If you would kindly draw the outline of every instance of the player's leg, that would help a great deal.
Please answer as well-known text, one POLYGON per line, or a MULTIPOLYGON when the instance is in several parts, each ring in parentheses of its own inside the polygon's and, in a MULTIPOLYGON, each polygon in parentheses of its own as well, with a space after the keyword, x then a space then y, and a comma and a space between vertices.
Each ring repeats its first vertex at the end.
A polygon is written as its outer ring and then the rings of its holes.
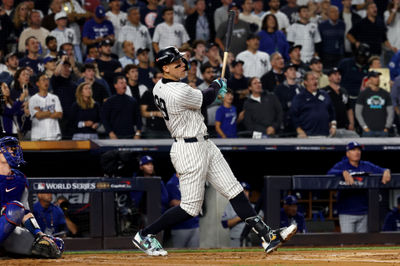
POLYGON ((352 215, 343 214, 339 214, 339 221, 342 234, 343 233, 351 233, 355 232, 355 225, 354 220, 352 215))
POLYGON ((16 227, 16 226, 20 225, 25 214, 25 210, 22 204, 18 202, 10 202, 5 205, 5 209, 2 211, 2 215, 0 218, 0 244, 4 244, 2 243, 9 237, 16 227))
POLYGON ((171 159, 176 171, 179 175, 181 196, 181 204, 168 210, 158 219, 153 223, 146 227, 135 235, 133 242, 138 248, 144 251, 149 255, 160 256, 167 255, 167 252, 163 250, 161 246, 155 238, 154 235, 165 229, 169 228, 176 224, 199 215, 203 201, 206 169, 206 147, 202 147, 199 143, 192 143, 188 144, 182 143, 174 143, 171 149, 171 159))
POLYGON ((367 233, 368 229, 368 215, 359 215, 359 217, 357 223, 355 225, 355 232, 360 233, 367 233))
POLYGON ((2 245, 6 252, 23 255, 32 255, 32 245, 35 239, 34 238, 32 234, 26 229, 19 226, 17 226, 13 232, 10 235, 4 242, 3 245, 2 245))
POLYGON ((287 228, 284 228, 279 231, 274 231, 268 226, 264 222, 256 213, 244 193, 242 187, 235 177, 227 162, 220 151, 213 142, 208 141, 209 150, 209 166, 207 174, 207 180, 224 196, 229 199, 232 206, 239 217, 249 225, 256 234, 261 238, 264 248, 267 253, 272 252, 284 242, 288 240, 295 234, 297 227, 294 225, 287 228))

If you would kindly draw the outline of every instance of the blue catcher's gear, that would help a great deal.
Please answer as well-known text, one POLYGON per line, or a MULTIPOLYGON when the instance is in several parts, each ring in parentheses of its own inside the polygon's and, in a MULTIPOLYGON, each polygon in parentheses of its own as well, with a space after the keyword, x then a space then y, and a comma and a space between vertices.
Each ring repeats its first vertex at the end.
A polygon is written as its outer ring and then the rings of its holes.
POLYGON ((51 236, 53 241, 54 241, 57 246, 61 252, 62 254, 64 251, 64 249, 65 247, 63 239, 62 239, 59 237, 55 237, 51 236))
POLYGON ((4 212, 3 210, 1 214, 5 216, 7 221, 17 226, 20 225, 25 214, 25 209, 22 203, 21 203, 17 201, 13 201, 8 203, 2 208, 4 208, 4 212))
POLYGON ((23 206, 20 202, 16 201, 12 201, 3 206, 2 209, 0 220, 0 228, 2 228, 0 231, 0 244, 2 244, 9 236, 14 230, 17 225, 20 225, 25 214, 25 210, 23 206))
POLYGON ((0 151, 4 156, 8 163, 11 167, 20 167, 21 165, 25 163, 23 156, 22 150, 19 144, 19 140, 14 137, 7 136, 0 139, 0 151))

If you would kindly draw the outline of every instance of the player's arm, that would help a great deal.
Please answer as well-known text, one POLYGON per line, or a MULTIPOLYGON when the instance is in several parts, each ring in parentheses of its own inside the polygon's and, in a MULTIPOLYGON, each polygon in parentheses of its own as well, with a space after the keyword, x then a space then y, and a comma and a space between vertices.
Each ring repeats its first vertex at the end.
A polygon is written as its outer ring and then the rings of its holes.
POLYGON ((217 133, 222 137, 220 138, 226 138, 226 136, 224 132, 222 131, 221 126, 221 122, 219 121, 215 121, 215 129, 217 133))
POLYGON ((33 116, 40 120, 42 119, 49 118, 51 116, 51 112, 49 111, 41 111, 39 107, 35 107, 32 109, 36 110, 36 112, 33 116))
POLYGON ((220 95, 222 100, 227 90, 227 85, 225 80, 221 79, 217 79, 212 82, 208 88, 202 91, 203 96, 203 100, 202 107, 207 106, 214 102, 217 96, 220 95))

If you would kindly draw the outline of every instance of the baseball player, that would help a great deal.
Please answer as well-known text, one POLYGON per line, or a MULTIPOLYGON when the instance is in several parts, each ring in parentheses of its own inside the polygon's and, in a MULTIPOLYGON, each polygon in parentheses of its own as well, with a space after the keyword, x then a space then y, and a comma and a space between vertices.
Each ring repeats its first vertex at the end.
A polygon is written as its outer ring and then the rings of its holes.
POLYGON ((23 158, 22 150, 17 139, 13 137, 4 137, 0 139, 0 202, 1 206, 0 227, 0 247, 7 252, 22 255, 33 255, 48 258, 60 258, 64 248, 64 243, 62 239, 46 235, 41 230, 35 218, 29 209, 28 200, 28 185, 25 175, 21 172, 15 169, 25 162, 23 158))
POLYGON ((226 82, 222 79, 215 79, 208 88, 202 91, 194 89, 187 84, 179 81, 185 77, 185 72, 190 66, 184 57, 184 53, 180 53, 175 47, 169 46, 159 51, 156 57, 156 64, 163 74, 163 78, 154 85, 153 93, 156 105, 162 113, 167 126, 174 140, 170 153, 173 165, 180 178, 181 201, 180 205, 171 208, 167 211, 157 220, 137 233, 132 240, 135 246, 151 256, 164 256, 168 254, 154 236, 158 233, 174 225, 199 215, 203 201, 206 181, 210 182, 221 194, 228 198, 233 208, 238 215, 261 239, 265 252, 269 254, 294 235, 297 229, 296 225, 274 230, 267 226, 255 212, 245 195, 242 187, 235 177, 219 149, 208 137, 207 130, 201 111, 202 106, 206 106, 212 103, 218 95, 224 96, 226 92, 226 82))

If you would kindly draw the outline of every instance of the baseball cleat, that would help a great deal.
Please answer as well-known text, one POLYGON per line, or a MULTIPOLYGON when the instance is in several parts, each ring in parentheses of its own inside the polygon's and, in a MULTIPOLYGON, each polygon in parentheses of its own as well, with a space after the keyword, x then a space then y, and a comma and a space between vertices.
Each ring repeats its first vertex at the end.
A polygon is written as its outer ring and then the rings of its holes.
POLYGON ((297 225, 293 224, 288 227, 286 227, 280 228, 276 230, 272 230, 270 238, 271 239, 269 243, 262 241, 262 245, 266 253, 268 254, 274 251, 284 243, 286 242, 296 233, 297 229, 297 225))
POLYGON ((140 231, 136 233, 136 234, 132 240, 133 244, 139 249, 146 253, 147 255, 152 256, 164 256, 168 255, 168 252, 164 250, 159 242, 155 237, 154 235, 150 235, 150 234, 144 237, 141 235, 140 231))

